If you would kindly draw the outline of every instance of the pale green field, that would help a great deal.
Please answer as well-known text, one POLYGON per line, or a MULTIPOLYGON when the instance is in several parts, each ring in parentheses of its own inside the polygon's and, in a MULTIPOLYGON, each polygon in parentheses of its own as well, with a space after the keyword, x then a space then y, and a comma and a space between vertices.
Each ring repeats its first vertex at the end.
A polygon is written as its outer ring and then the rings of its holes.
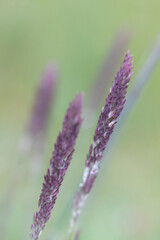
MULTIPOLYGON (((58 63, 60 75, 56 104, 53 108, 50 124, 44 163, 44 168, 37 179, 28 179, 22 174, 26 172, 22 157, 22 165, 20 169, 23 169, 18 193, 13 197, 11 210, 7 201, 0 217, 6 227, 7 235, 1 239, 16 240, 28 239, 33 213, 37 208, 37 203, 41 187, 43 176, 46 171, 55 139, 61 127, 64 114, 69 102, 78 93, 82 91, 87 95, 94 77, 97 73, 99 67, 109 48, 118 29, 125 26, 130 32, 132 36, 132 41, 129 48, 134 57, 134 75, 135 77, 149 54, 160 31, 160 2, 156 0, 111 0, 85 0, 79 1, 73 0, 19 1, 0 0, 0 94, 1 98, 0 105, 0 197, 4 196, 13 167, 18 163, 19 157, 17 151, 17 146, 26 124, 34 96, 35 89, 38 79, 46 65, 52 60, 58 63)), ((160 63, 156 68, 152 78, 141 96, 127 122, 118 145, 111 156, 109 166, 104 162, 99 176, 82 215, 79 224, 82 231, 81 240, 160 240, 160 147, 160 106, 160 63)), ((82 130, 76 145, 76 151, 62 187, 52 216, 40 239, 64 239, 67 231, 71 205, 71 199, 81 177, 86 154, 92 138, 94 128, 88 131, 82 130)), ((0 229, 0 240, 1 232, 5 229, 0 229)))

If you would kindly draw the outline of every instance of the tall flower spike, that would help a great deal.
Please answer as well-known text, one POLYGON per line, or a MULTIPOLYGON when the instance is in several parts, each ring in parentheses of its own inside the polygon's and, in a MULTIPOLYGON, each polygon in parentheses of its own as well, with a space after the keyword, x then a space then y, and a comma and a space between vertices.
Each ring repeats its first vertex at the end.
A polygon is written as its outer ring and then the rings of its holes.
POLYGON ((55 99, 56 92, 57 88, 57 66, 54 64, 50 64, 46 69, 41 79, 38 83, 32 111, 27 127, 26 132, 21 141, 20 142, 20 150, 23 152, 28 152, 35 151, 35 153, 39 152, 43 148, 44 142, 47 126, 52 100, 55 99))
POLYGON ((56 65, 50 65, 46 70, 42 78, 37 90, 37 93, 35 101, 35 105, 34 105, 32 117, 31 117, 29 126, 28 127, 28 131, 33 135, 42 134, 40 133, 45 131, 44 130, 46 127, 46 122, 48 119, 48 114, 50 107, 51 103, 51 99, 53 98, 56 91, 57 79, 57 69, 56 65))
POLYGON ((33 219, 33 223, 31 226, 32 232, 30 236, 34 240, 38 240, 41 233, 44 228, 47 221, 49 220, 51 212, 53 208, 57 198, 57 196, 65 174, 70 163, 74 149, 75 141, 78 135, 82 121, 81 117, 82 95, 80 94, 71 102, 64 119, 62 130, 59 134, 50 160, 50 167, 45 175, 41 193, 38 205, 39 211, 34 214, 33 219))
POLYGON ((93 144, 90 145, 89 152, 86 159, 84 172, 82 182, 81 182, 79 191, 76 193, 73 204, 71 222, 70 220, 69 239, 72 238, 77 221, 88 195, 91 190, 100 168, 100 163, 107 143, 114 129, 114 125, 116 124, 118 116, 119 116, 124 106, 126 93, 130 79, 132 75, 132 55, 131 57, 128 50, 122 65, 114 80, 113 85, 107 98, 106 97, 105 105, 102 109, 101 113, 99 117, 93 140, 93 144))

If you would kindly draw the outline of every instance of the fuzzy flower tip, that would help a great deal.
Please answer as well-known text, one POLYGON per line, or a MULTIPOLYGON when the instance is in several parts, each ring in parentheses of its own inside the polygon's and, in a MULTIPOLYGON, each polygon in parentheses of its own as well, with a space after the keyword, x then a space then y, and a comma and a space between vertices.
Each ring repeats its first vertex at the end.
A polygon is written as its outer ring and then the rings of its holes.
POLYGON ((57 68, 55 64, 51 64, 46 70, 39 84, 36 97, 32 115, 30 121, 28 128, 28 130, 31 135, 31 136, 38 135, 42 132, 44 132, 44 128, 46 127, 47 117, 48 119, 48 114, 50 109, 51 101, 54 96, 53 96, 55 93, 57 82, 57 68))
POLYGON ((82 181, 80 185, 80 189, 76 194, 74 200, 70 225, 69 233, 72 233, 79 216, 84 205, 88 195, 93 185, 99 171, 101 159, 107 144, 112 133, 114 129, 114 125, 116 124, 118 116, 119 116, 124 106, 126 99, 125 99, 129 81, 130 81, 132 74, 132 57, 128 51, 125 57, 122 65, 114 80, 113 85, 107 98, 106 99, 105 104, 103 108, 99 117, 98 122, 93 139, 93 144, 90 145, 90 147, 85 164, 85 167, 82 181))
POLYGON ((38 205, 39 211, 34 214, 33 219, 33 223, 31 226, 32 233, 30 234, 32 240, 38 240, 41 233, 44 228, 47 221, 49 220, 52 209, 53 208, 57 198, 57 196, 65 174, 70 163, 74 149, 75 141, 78 135, 82 121, 81 116, 82 94, 80 94, 71 102, 64 119, 62 130, 59 134, 50 160, 50 167, 47 172, 47 173, 44 177, 44 182, 42 188, 40 197, 38 205))

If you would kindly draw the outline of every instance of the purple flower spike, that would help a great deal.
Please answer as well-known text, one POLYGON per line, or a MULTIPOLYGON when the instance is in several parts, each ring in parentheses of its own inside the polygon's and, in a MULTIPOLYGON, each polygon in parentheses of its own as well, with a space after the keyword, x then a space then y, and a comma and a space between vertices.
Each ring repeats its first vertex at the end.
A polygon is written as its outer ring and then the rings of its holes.
POLYGON ((44 130, 46 126, 46 122, 48 117, 49 108, 50 110, 51 101, 56 89, 57 79, 57 67, 54 65, 50 65, 46 70, 39 85, 37 92, 37 95, 35 100, 35 104, 33 110, 32 117, 29 125, 28 130, 32 136, 41 134, 44 130))
POLYGON ((78 135, 82 121, 81 116, 82 94, 80 94, 71 102, 64 119, 62 131, 59 133, 50 161, 50 167, 47 172, 44 178, 44 181, 39 201, 38 205, 39 211, 34 214, 33 219, 33 223, 31 226, 32 232, 30 236, 34 240, 38 240, 41 233, 44 228, 47 221, 49 220, 51 212, 53 208, 57 198, 57 196, 65 174, 70 163, 74 149, 75 141, 78 135))
POLYGON ((32 167, 34 169, 37 164, 37 158, 39 163, 41 158, 43 154, 43 150, 45 141, 45 137, 51 108, 52 100, 55 99, 56 92, 57 88, 57 71, 58 73, 56 64, 50 64, 46 69, 41 79, 38 83, 36 91, 36 95, 34 101, 33 109, 28 122, 27 125, 26 130, 24 135, 20 141, 19 145, 19 149, 22 154, 27 153, 32 153, 33 160, 32 163, 35 162, 32 167))
POLYGON ((107 98, 106 99, 105 104, 103 108, 99 117, 98 122, 93 139, 93 144, 91 144, 88 155, 86 160, 82 183, 80 185, 80 189, 76 194, 74 200, 72 212, 72 218, 71 218, 69 234, 72 235, 77 221, 88 195, 91 190, 100 168, 100 163, 107 143, 114 129, 114 125, 116 124, 118 116, 119 116, 124 106, 126 93, 130 79, 132 75, 132 55, 131 57, 128 50, 122 65, 114 80, 113 85, 107 98))

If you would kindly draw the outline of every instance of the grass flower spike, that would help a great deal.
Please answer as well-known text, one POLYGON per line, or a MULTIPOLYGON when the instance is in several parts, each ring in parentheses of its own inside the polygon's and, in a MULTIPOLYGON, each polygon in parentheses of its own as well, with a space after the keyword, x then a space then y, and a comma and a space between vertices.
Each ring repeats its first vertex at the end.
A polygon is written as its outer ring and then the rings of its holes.
POLYGON ((56 65, 54 64, 50 64, 46 69, 43 75, 37 85, 37 87, 33 106, 31 114, 27 124, 26 130, 24 135, 20 142, 20 150, 23 154, 27 152, 28 153, 32 152, 33 155, 34 151, 38 156, 39 159, 42 155, 45 139, 49 116, 51 112, 51 105, 53 104, 53 100, 55 100, 56 90, 57 90, 58 70, 56 65))
POLYGON ((131 57, 128 51, 121 67, 114 80, 113 85, 107 98, 106 99, 105 104, 103 108, 99 117, 98 122, 93 139, 93 144, 90 145, 90 147, 85 164, 85 168, 82 181, 80 185, 80 189, 76 194, 74 200, 71 219, 70 224, 70 228, 69 233, 71 238, 72 235, 79 216, 84 205, 88 195, 91 190, 100 168, 100 163, 105 149, 111 135, 114 129, 114 125, 115 125, 120 114, 124 106, 126 99, 125 100, 126 93, 128 86, 132 73, 132 55, 131 57))
POLYGON ((80 128, 82 122, 81 115, 82 95, 80 94, 72 101, 67 111, 64 119, 62 131, 59 133, 50 161, 50 167, 47 172, 44 178, 44 181, 39 201, 38 205, 39 211, 34 214, 33 219, 33 223, 31 226, 32 232, 30 236, 34 240, 38 240, 41 233, 44 228, 47 221, 49 220, 51 212, 53 208, 57 198, 57 196, 65 174, 70 163, 74 149, 75 141, 78 135, 80 128))
POLYGON ((29 130, 28 130, 31 134, 32 135, 38 135, 42 132, 43 132, 47 124, 46 122, 48 117, 48 113, 50 109, 51 101, 54 96, 52 95, 54 95, 56 91, 57 79, 57 67, 54 65, 50 65, 46 70, 43 76, 39 85, 39 87, 37 90, 37 94, 33 111, 32 117, 30 120, 29 130))

